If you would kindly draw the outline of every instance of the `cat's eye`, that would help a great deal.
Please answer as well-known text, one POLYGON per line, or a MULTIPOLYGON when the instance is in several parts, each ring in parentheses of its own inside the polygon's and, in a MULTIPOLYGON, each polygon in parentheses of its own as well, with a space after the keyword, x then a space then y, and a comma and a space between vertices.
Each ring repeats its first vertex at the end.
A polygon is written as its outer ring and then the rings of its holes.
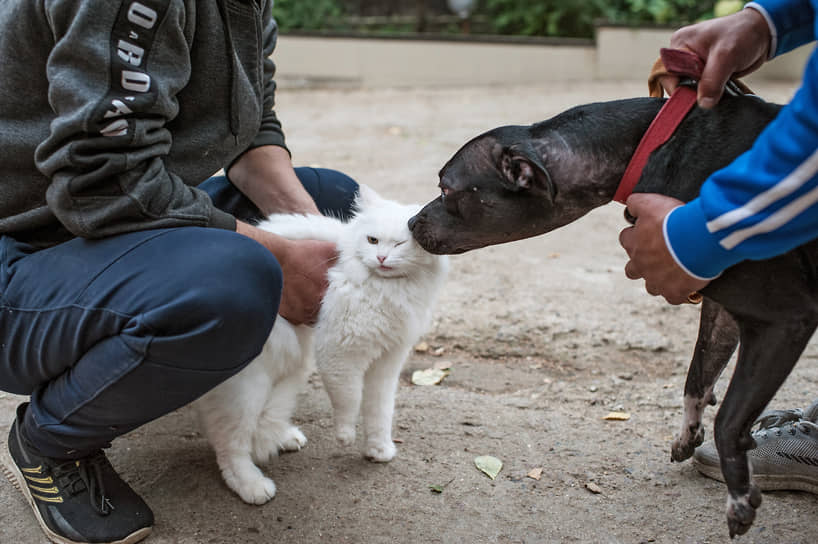
POLYGON ((373 244, 373 245, 378 243, 378 239, 372 236, 367 236, 367 239, 368 243, 373 244))

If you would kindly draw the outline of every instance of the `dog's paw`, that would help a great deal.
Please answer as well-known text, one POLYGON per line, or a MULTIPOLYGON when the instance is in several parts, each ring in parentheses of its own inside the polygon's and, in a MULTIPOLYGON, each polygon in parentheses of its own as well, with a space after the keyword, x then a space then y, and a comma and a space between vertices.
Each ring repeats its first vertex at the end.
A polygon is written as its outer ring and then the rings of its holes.
POLYGON ((749 491, 745 494, 734 498, 732 494, 728 495, 727 504, 727 517, 728 527, 731 539, 738 535, 746 533, 753 523, 756 514, 756 510, 760 505, 762 501, 761 493, 759 489, 756 485, 751 483, 749 491))
POLYGON ((393 442, 389 441, 373 443, 368 443, 363 455, 370 461, 384 463, 391 461, 395 457, 397 450, 393 442))
POLYGON ((348 446, 352 445, 355 441, 356 435, 356 430, 354 426, 350 425, 339 425, 336 427, 335 434, 336 438, 339 443, 344 446, 348 446))
POLYGON ((705 432, 704 427, 700 424, 688 427, 672 444, 671 453, 671 460, 674 462, 681 462, 691 457, 696 449, 704 442, 705 432))
POLYGON ((306 445, 307 441, 306 437, 297 426, 290 426, 285 432, 281 438, 281 451, 290 452, 300 451, 301 448, 306 445))

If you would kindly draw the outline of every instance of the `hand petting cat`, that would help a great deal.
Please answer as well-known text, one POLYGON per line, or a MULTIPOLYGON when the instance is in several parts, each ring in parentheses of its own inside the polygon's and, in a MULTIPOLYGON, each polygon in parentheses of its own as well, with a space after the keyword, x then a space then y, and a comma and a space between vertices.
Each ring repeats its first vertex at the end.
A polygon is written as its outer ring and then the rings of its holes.
POLYGON ((275 255, 282 269, 284 287, 278 313, 294 325, 307 324, 314 324, 317 318, 320 305, 327 288, 327 271, 337 260, 338 252, 334 243, 315 240, 289 240, 240 221, 237 221, 237 232, 254 239, 269 249, 275 255))

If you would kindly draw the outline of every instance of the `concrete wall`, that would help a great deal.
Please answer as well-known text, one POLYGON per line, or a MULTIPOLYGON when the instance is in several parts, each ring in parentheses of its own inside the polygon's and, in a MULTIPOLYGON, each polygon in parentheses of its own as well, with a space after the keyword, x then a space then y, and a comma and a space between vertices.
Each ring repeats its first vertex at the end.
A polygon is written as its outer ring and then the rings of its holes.
MULTIPOLYGON (((526 84, 558 80, 621 80, 644 79, 662 47, 669 43, 672 29, 638 29, 618 27, 599 27, 595 41, 484 42, 419 39, 386 39, 345 37, 281 36, 275 57, 278 67, 278 78, 288 82, 300 81, 315 85, 324 82, 354 86, 378 87, 483 85, 526 84)), ((748 80, 762 78, 791 80, 799 79, 812 46, 804 46, 798 50, 768 63, 748 80)))

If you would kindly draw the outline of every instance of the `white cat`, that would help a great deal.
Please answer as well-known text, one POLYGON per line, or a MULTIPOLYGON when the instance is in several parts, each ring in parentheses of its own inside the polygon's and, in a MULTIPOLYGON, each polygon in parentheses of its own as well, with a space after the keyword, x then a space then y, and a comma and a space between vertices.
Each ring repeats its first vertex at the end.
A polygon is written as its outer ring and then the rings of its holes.
POLYGON ((329 271, 329 285, 314 328, 294 326, 279 316, 261 355, 238 374, 201 398, 196 404, 226 483, 248 503, 262 504, 275 495, 275 484, 253 464, 265 462, 282 450, 299 450, 307 440, 290 421, 297 396, 313 367, 313 356, 333 407, 336 438, 346 446, 354 442, 359 411, 363 414, 365 441, 364 455, 373 461, 388 462, 397 453, 391 435, 395 397, 400 371, 411 349, 430 322, 434 302, 444 282, 448 266, 448 258, 427 253, 413 239, 406 223, 421 207, 385 200, 363 185, 356 200, 356 215, 347 223, 325 216, 281 214, 271 216, 257 226, 290 239, 316 239, 334 242, 339 248, 339 260, 329 271))

